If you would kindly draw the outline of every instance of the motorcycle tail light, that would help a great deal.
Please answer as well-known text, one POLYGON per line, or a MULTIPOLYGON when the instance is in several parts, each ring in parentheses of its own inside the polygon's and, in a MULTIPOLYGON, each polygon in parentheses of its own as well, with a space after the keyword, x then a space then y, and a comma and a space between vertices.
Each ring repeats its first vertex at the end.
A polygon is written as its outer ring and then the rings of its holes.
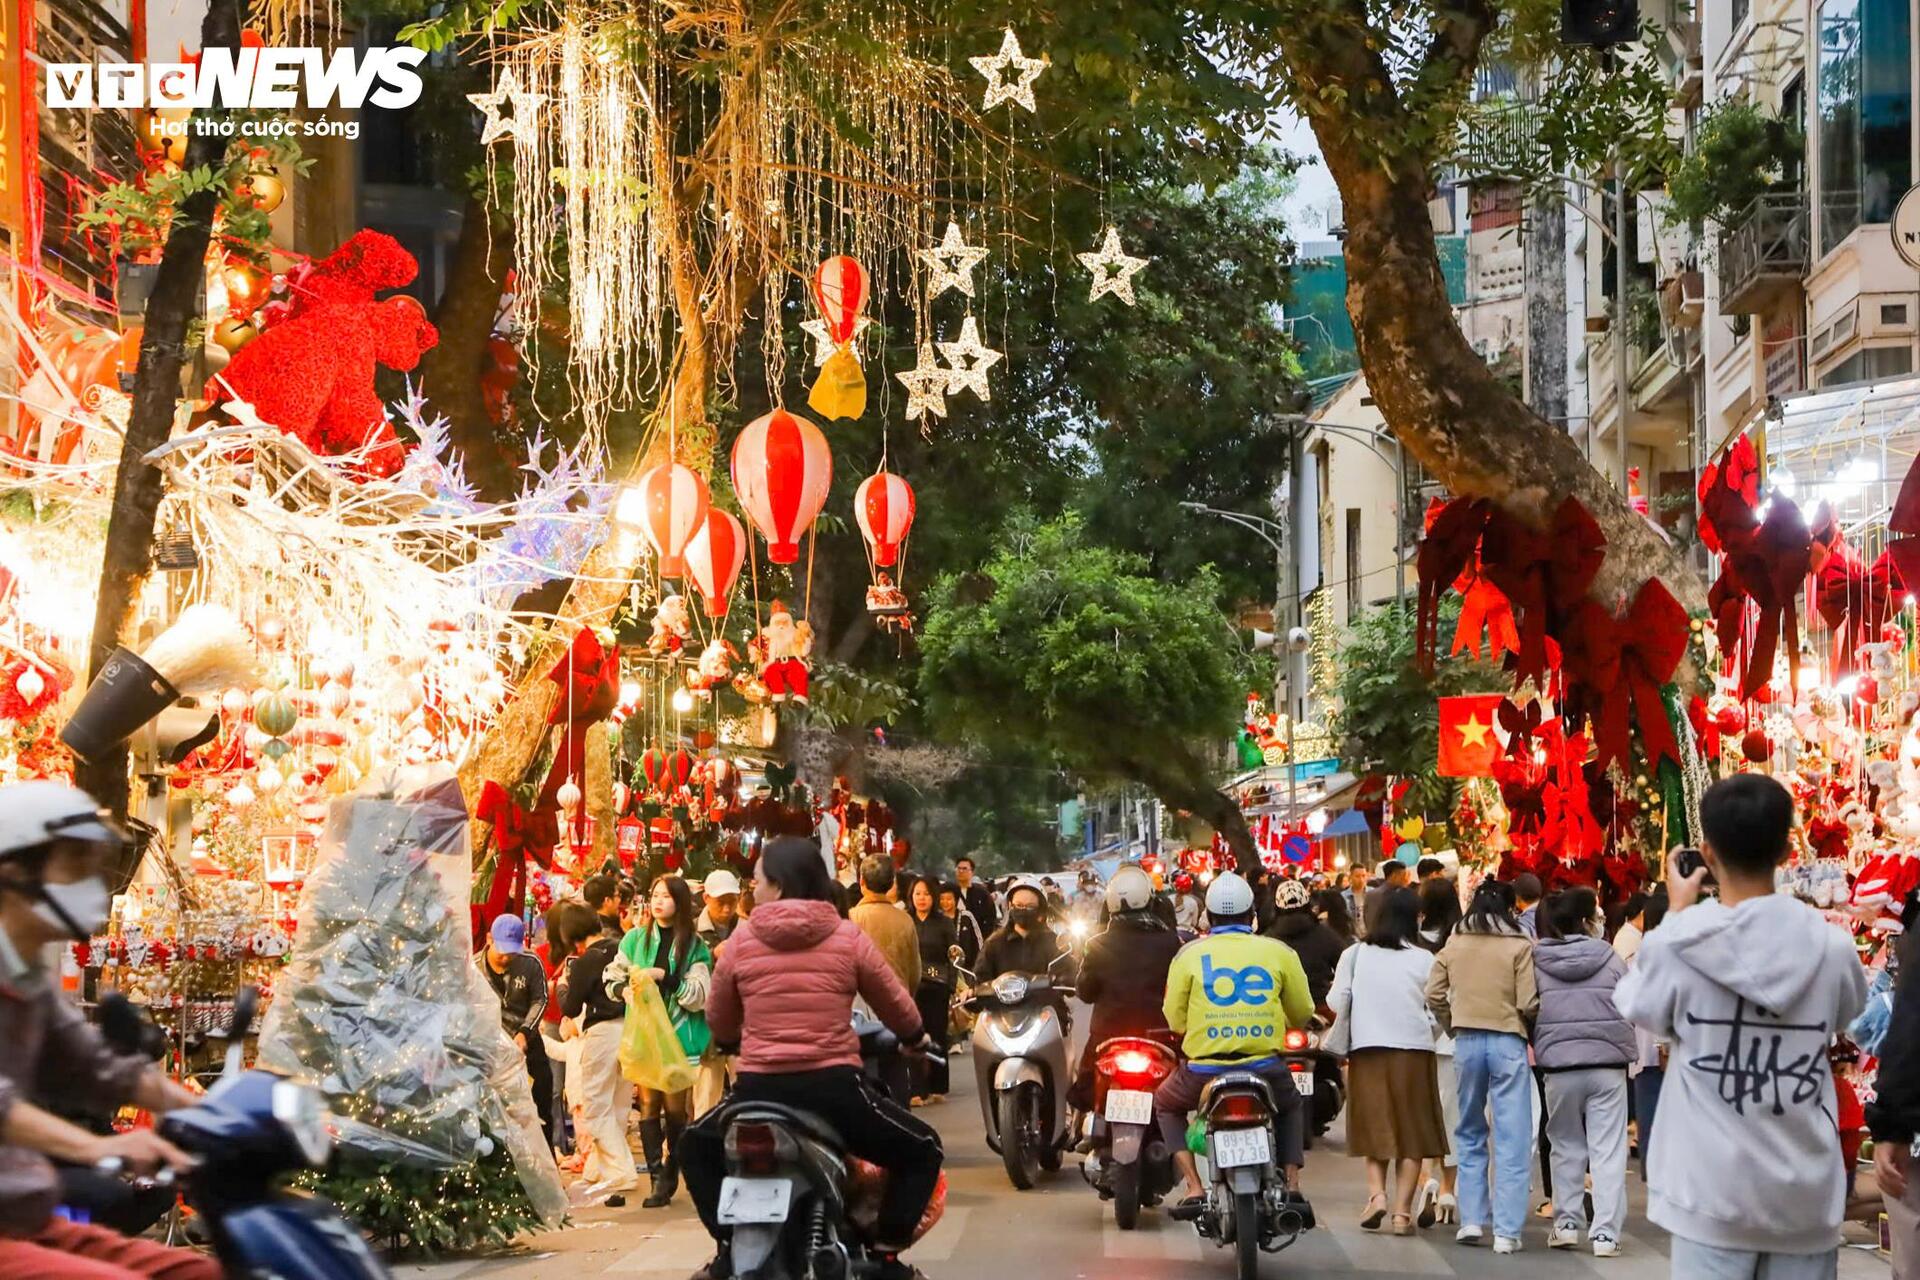
POLYGON ((1217 1126, 1236 1126, 1262 1124, 1268 1119, 1268 1111, 1263 1101, 1250 1094, 1233 1094, 1219 1100, 1212 1109, 1209 1119, 1217 1126))
POLYGON ((1299 1029, 1291 1029, 1285 1033, 1284 1045, 1287 1052, 1302 1052, 1310 1047, 1310 1039, 1306 1031, 1299 1029))
POLYGON ((727 1137, 729 1152, 743 1173, 750 1175, 761 1176, 773 1174, 777 1165, 778 1141, 772 1126, 764 1123, 741 1123, 730 1127, 727 1137))
POLYGON ((1153 1065, 1151 1057, 1146 1053, 1136 1050, 1122 1050, 1114 1056, 1113 1063, 1115 1072, 1119 1074, 1132 1075, 1141 1075, 1147 1073, 1153 1065))
POLYGON ((1109 1042, 1103 1045, 1096 1060, 1096 1067, 1100 1074, 1121 1081, 1125 1087, 1156 1084, 1171 1074, 1176 1061, 1169 1050, 1151 1040, 1128 1038, 1109 1042))

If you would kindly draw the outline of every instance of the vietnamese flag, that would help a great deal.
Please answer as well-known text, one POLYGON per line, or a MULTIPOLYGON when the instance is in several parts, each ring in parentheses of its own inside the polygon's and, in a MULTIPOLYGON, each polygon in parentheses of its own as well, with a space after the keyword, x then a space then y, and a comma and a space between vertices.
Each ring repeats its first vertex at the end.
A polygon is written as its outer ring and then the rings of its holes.
POLYGON ((1497 708, 1506 695, 1494 694, 1439 697, 1438 774, 1450 777, 1491 777, 1492 765, 1503 747, 1497 732, 1497 708))

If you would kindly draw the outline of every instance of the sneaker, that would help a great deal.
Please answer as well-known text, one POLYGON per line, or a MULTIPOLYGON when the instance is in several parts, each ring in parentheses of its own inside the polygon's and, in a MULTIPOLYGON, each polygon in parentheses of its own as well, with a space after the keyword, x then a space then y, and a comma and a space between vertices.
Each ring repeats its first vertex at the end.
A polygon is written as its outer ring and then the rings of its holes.
POLYGON ((1461 1245, 1476 1246, 1483 1242, 1485 1235, 1485 1229, 1477 1225, 1467 1225, 1460 1227, 1456 1234, 1456 1242, 1461 1245))
POLYGON ((1521 1251, 1522 1245, 1521 1240, 1516 1237, 1500 1236, 1496 1235, 1493 1247, 1494 1254, 1515 1254, 1521 1251))
POLYGON ((1581 1239, 1581 1233, 1577 1227, 1565 1225, 1555 1226, 1549 1241, 1551 1249, 1570 1249, 1577 1248, 1581 1239))
POLYGON ((1592 1240, 1592 1253, 1597 1258, 1610 1258, 1620 1256, 1621 1251, 1619 1243, 1612 1237, 1598 1233, 1592 1240))

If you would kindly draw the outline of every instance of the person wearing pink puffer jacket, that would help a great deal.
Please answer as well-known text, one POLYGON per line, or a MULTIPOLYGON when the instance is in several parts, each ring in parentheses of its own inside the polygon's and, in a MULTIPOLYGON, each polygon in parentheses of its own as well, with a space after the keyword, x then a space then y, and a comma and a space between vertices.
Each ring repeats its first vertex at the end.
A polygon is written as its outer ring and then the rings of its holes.
MULTIPOLYGON (((756 864, 753 911, 731 936, 714 970, 705 1014, 716 1044, 739 1043, 738 1077, 727 1101, 767 1101, 803 1109, 834 1126, 850 1154, 883 1167, 889 1174, 876 1231, 889 1271, 911 1274, 897 1258, 920 1220, 937 1186, 943 1152, 936 1131, 875 1091, 862 1075, 859 1041, 852 1028, 852 1003, 858 995, 906 1047, 924 1049, 929 1041, 914 999, 867 935, 840 914, 819 848, 809 840, 787 837, 770 842, 756 864)), ((728 1108, 724 1103, 687 1131, 682 1140, 683 1173, 702 1220, 719 1245, 719 1254, 699 1275, 714 1280, 732 1274, 726 1232, 713 1218, 725 1165, 721 1120, 728 1108)))

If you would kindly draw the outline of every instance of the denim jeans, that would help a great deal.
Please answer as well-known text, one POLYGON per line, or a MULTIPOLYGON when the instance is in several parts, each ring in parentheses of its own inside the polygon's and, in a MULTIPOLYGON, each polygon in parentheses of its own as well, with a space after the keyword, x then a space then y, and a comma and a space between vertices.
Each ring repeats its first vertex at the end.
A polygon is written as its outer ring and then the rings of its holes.
POLYGON ((1529 1065, 1525 1038, 1510 1033, 1463 1029, 1456 1032, 1455 1067, 1461 1109, 1454 1137, 1458 1163, 1458 1212, 1461 1225, 1492 1226, 1496 1236, 1520 1238, 1529 1213, 1534 1082, 1529 1065), (1491 1120, 1492 1166, 1489 1170, 1489 1111, 1491 1120))

